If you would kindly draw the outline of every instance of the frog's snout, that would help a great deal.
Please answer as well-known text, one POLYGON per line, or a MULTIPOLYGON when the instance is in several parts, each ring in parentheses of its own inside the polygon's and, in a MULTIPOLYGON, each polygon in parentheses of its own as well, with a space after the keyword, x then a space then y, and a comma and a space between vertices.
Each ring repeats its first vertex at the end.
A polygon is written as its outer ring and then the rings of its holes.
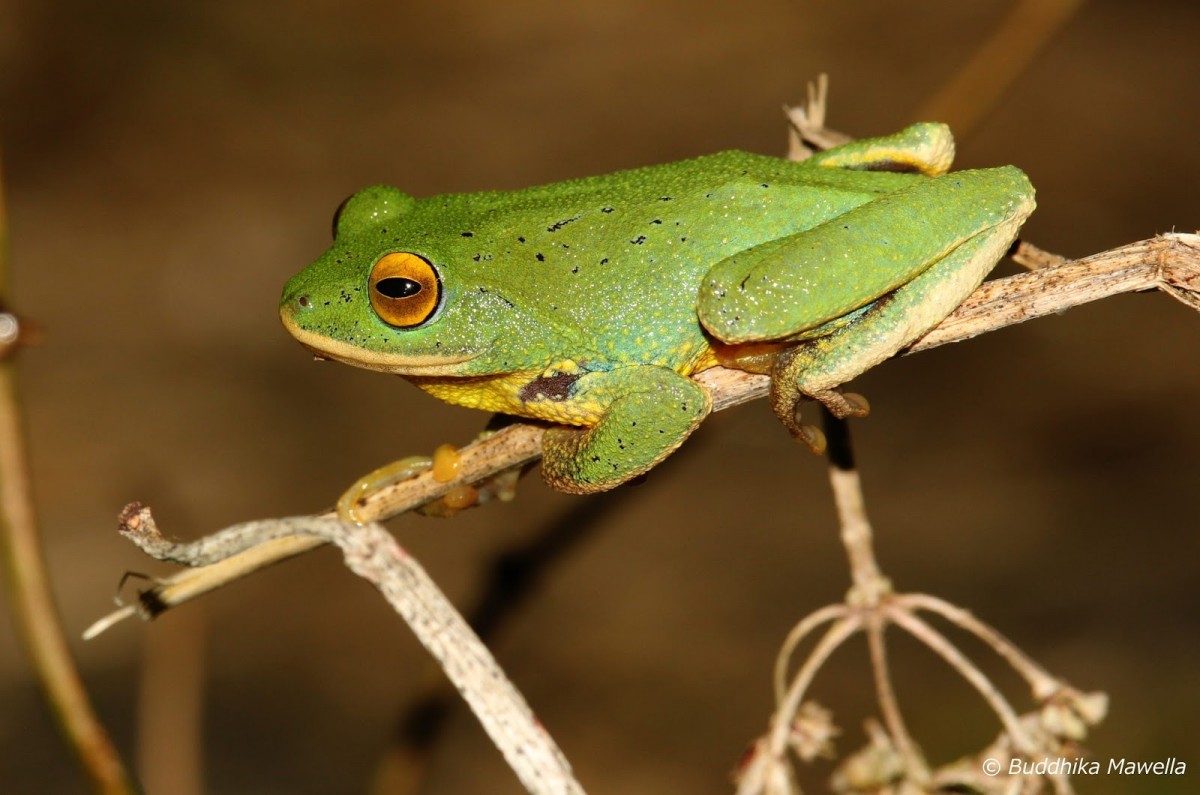
POLYGON ((319 347, 313 345, 310 339, 310 335, 301 324, 302 318, 306 312, 315 308, 315 302, 307 292, 299 292, 286 291, 280 303, 279 312, 281 321, 285 328, 300 344, 304 348, 313 354, 314 359, 320 361, 328 358, 319 347))
POLYGON ((303 316, 315 308, 316 303, 307 290, 298 289, 296 290, 285 290, 279 306, 279 315, 284 326, 295 336, 303 316))
POLYGON ((289 317, 294 317, 315 308, 315 301, 311 297, 309 291, 305 289, 303 284, 299 284, 297 279, 292 279, 285 287, 280 303, 280 313, 286 324, 289 317))

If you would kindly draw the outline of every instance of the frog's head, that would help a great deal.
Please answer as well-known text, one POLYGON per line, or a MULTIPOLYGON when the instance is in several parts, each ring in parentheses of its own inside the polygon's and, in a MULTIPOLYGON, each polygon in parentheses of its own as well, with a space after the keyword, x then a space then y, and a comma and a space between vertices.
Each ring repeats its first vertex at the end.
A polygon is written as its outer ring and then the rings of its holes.
POLYGON ((496 359, 498 338, 521 339, 521 312, 486 283, 475 263, 465 262, 452 223, 438 207, 418 208, 418 201, 394 188, 379 185, 358 192, 342 204, 334 218, 334 246, 286 284, 280 307, 281 318, 288 331, 316 355, 365 368, 413 376, 481 375, 505 369, 496 359))

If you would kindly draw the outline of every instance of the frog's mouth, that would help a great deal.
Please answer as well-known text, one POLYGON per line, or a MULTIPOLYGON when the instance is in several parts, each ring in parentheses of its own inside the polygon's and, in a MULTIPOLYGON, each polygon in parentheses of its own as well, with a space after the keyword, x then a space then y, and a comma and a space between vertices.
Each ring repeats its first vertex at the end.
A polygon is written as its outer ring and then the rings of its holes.
POLYGON ((319 359, 333 360, 356 367, 395 374, 425 376, 452 376, 461 374, 461 365, 478 357, 479 353, 469 353, 446 355, 418 355, 400 354, 371 350, 362 346, 340 340, 303 328, 288 313, 282 312, 281 318, 286 329, 301 345, 319 359))

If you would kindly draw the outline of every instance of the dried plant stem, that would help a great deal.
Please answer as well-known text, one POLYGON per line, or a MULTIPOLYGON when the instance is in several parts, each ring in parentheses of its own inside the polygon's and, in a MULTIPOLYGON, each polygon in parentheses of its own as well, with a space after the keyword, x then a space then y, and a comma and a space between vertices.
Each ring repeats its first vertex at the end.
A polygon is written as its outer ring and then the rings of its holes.
POLYGON ((153 558, 191 565, 211 565, 270 540, 298 535, 316 537, 341 548, 348 568, 373 584, 404 619, 468 703, 495 744, 527 790, 538 795, 584 793, 564 756, 533 714, 524 699, 504 675, 494 658, 416 560, 407 554, 385 528, 375 523, 359 526, 328 518, 302 517, 244 523, 190 544, 169 542, 159 532, 148 509, 133 504, 123 514, 122 533, 153 558))
POLYGON ((1013 261, 1030 271, 1060 266, 1070 261, 1064 257, 1042 249, 1027 241, 1020 240, 1011 255, 1013 261))
POLYGON ((1169 233, 1059 265, 983 283, 953 314, 906 350, 906 354, 969 338, 1038 317, 1058 313, 1075 306, 1129 292, 1161 290, 1196 311, 1200 311, 1200 234, 1169 233))
POLYGON ((1033 698, 1042 701, 1050 698, 1062 686, 1059 681, 1017 648, 1014 644, 989 625, 979 620, 968 611, 935 596, 914 593, 898 596, 895 601, 897 606, 911 611, 924 610, 936 613, 952 623, 974 635, 988 645, 1030 684, 1033 698))
POLYGON ((872 612, 866 622, 867 639, 878 704, 889 736, 896 749, 904 760, 908 777, 915 782, 926 782, 929 777, 929 770, 903 719, 891 680, 884 638, 886 623, 877 612, 872 612))
POLYGON ((852 594, 848 599, 851 603, 874 606, 891 590, 890 584, 883 575, 876 560, 873 545, 873 533, 867 516, 858 472, 834 465, 830 467, 829 476, 840 525, 842 542, 850 563, 853 586, 852 594))
POLYGON ((11 607, 15 622, 61 730, 74 750, 97 791, 112 794, 137 792, 136 788, 107 732, 96 716, 73 660, 55 608, 31 504, 25 451, 11 361, 0 363, 0 533, 11 607))
POLYGON ((808 689, 817 673, 837 648, 848 639, 863 628, 863 616, 857 612, 850 612, 833 623, 822 637, 798 671, 786 693, 778 705, 772 724, 769 744, 770 752, 776 756, 786 755, 792 719, 797 713, 808 689))
MULTIPOLYGON (((63 734, 73 748, 98 793, 132 793, 138 790, 93 708, 72 658, 55 607, 34 514, 13 359, 6 355, 0 363, 0 546, 14 621, 63 734)), ((4 292, 7 269, 7 229, 2 187, 0 183, 0 297, 4 292)), ((15 332, 4 335, 10 342, 3 353, 11 353, 18 337, 15 332)), ((5 325, 15 328, 16 318, 5 313, 5 325)))
POLYGON ((845 604, 834 604, 825 607, 811 613, 792 629, 785 640, 777 657, 775 668, 775 695, 777 704, 783 701, 788 690, 787 675, 788 664, 796 648, 811 632, 824 623, 841 620, 851 611, 845 604))
POLYGON ((882 574, 875 555, 872 529, 866 510, 860 477, 855 467, 848 422, 834 418, 827 410, 823 414, 826 437, 828 441, 829 478, 841 529, 841 538, 849 560, 853 584, 846 603, 862 609, 878 703, 890 740, 903 760, 910 779, 916 782, 926 782, 929 777, 929 771, 904 722, 890 677, 884 635, 887 613, 880 609, 892 596, 891 582, 882 574))
POLYGON ((1015 711, 990 680, 946 638, 926 623, 903 609, 889 609, 886 614, 888 620, 903 628, 939 655, 978 691, 999 718, 1018 750, 1029 755, 1037 750, 1033 741, 1024 730, 1015 711))
POLYGON ((794 107, 784 106, 784 112, 789 120, 787 156, 790 160, 801 161, 810 157, 815 150, 827 150, 851 141, 850 136, 825 126, 829 82, 827 74, 820 74, 815 84, 810 82, 807 87, 807 97, 804 105, 794 107))
POLYGON ((827 411, 823 413, 828 449, 830 482, 839 521, 841 539, 850 563, 852 586, 846 604, 863 610, 863 626, 866 633, 880 711, 892 743, 899 753, 912 780, 922 782, 928 779, 928 770, 905 725, 891 681, 887 659, 884 632, 886 628, 885 614, 878 609, 891 595, 891 583, 882 573, 874 552, 873 533, 867 513, 859 475, 854 466, 847 422, 832 417, 827 411))
MULTIPOLYGON (((826 415, 825 433, 829 442, 830 480, 841 526, 841 536, 851 567, 852 585, 843 603, 828 605, 808 615, 790 633, 777 660, 775 673, 777 704, 766 738, 757 745, 756 776, 743 779, 739 795, 769 792, 762 771, 773 771, 776 781, 789 781, 786 763, 788 744, 814 677, 835 648, 859 630, 866 634, 879 707, 886 730, 879 729, 881 741, 893 750, 908 784, 923 787, 933 778, 919 748, 908 733, 891 682, 884 633, 891 623, 929 647, 975 688, 999 719, 1010 748, 1026 758, 1036 758, 1060 749, 1053 731, 1036 736, 990 679, 950 641, 916 614, 921 610, 935 613, 983 641, 1027 680, 1035 700, 1045 707, 1059 700, 1073 712, 1079 726, 1094 723, 1102 717, 1103 706, 1086 704, 1091 697, 1078 693, 1037 665, 993 628, 973 617, 969 612, 937 598, 922 594, 895 594, 878 566, 873 549, 873 534, 865 509, 860 480, 855 472, 846 423, 826 415), (799 643, 817 627, 832 620, 832 624, 784 691, 787 666, 799 643)), ((1073 791, 1065 773, 1045 776, 1059 795, 1068 795, 1073 791)), ((1017 777, 1011 785, 1016 793, 1038 786, 1035 778, 1017 777)), ((892 775, 884 765, 881 775, 892 775)))

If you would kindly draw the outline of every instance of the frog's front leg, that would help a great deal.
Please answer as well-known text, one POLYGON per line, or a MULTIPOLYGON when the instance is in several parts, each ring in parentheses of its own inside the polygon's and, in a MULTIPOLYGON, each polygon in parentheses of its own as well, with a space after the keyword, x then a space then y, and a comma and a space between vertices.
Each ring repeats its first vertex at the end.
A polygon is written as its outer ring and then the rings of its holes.
POLYGON ((706 389, 695 382, 669 369, 646 365, 585 373, 573 384, 568 399, 598 414, 600 419, 592 426, 584 428, 556 427, 546 431, 543 443, 543 476, 549 485, 564 492, 582 494, 607 490, 646 472, 673 452, 695 429, 711 410, 711 398, 706 389))

